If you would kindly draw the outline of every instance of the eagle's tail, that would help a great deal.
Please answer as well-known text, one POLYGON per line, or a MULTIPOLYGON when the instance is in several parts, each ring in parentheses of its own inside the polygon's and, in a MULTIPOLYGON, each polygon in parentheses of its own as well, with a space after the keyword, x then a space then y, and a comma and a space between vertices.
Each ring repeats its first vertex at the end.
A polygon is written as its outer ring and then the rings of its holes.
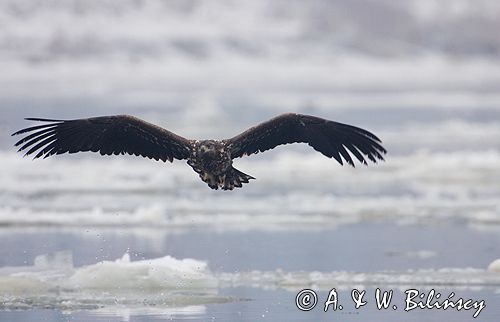
POLYGON ((224 190, 232 190, 236 187, 242 187, 243 182, 244 183, 248 183, 250 179, 255 179, 255 178, 240 171, 236 169, 231 166, 225 174, 219 178, 219 183, 220 187, 224 190))

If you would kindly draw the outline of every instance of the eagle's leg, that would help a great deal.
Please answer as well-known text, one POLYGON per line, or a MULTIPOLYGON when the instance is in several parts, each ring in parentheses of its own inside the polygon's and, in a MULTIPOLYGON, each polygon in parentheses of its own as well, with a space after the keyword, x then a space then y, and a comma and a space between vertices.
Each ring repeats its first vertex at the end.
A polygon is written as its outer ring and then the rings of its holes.
POLYGON ((192 167, 194 171, 198 173, 201 180, 208 184, 211 189, 218 190, 218 188, 225 190, 232 190, 236 187, 242 187, 243 183, 248 183, 250 179, 255 179, 255 178, 240 171, 234 168, 230 165, 222 172, 218 174, 215 174, 210 171, 207 171, 204 166, 192 159, 188 160, 188 164, 192 167))
POLYGON ((225 190, 233 190, 235 186, 236 187, 242 187, 243 182, 244 183, 248 183, 250 179, 255 179, 255 178, 240 171, 236 169, 231 166, 224 174, 219 177, 219 183, 222 189, 225 190))
POLYGON ((191 166, 196 173, 198 173, 201 180, 208 184, 208 186, 212 189, 217 190, 219 186, 218 178, 212 174, 203 169, 203 167, 193 159, 189 159, 187 163, 191 166))

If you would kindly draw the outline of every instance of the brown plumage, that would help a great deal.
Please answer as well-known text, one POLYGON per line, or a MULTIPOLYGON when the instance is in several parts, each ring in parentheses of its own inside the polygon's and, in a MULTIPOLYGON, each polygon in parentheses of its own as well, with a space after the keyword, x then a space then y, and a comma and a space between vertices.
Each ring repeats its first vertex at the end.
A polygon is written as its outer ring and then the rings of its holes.
POLYGON ((360 128, 312 116, 290 113, 278 116, 249 129, 233 138, 221 141, 211 140, 190 140, 157 126, 132 116, 126 115, 108 116, 71 120, 58 120, 34 118, 27 118, 27 120, 47 122, 46 124, 26 128, 16 132, 12 135, 27 134, 14 145, 20 147, 18 151, 26 151, 25 156, 38 152, 33 158, 48 157, 55 154, 72 153, 87 151, 98 152, 102 155, 121 154, 128 154, 146 157, 152 159, 172 162, 174 159, 185 160, 212 189, 231 190, 254 178, 232 167, 232 159, 261 152, 283 144, 296 143, 306 143, 329 158, 334 158, 341 164, 346 162, 354 167, 353 157, 363 164, 367 164, 367 159, 375 163, 379 160, 384 160, 383 156, 386 152, 378 138, 372 133, 360 128))

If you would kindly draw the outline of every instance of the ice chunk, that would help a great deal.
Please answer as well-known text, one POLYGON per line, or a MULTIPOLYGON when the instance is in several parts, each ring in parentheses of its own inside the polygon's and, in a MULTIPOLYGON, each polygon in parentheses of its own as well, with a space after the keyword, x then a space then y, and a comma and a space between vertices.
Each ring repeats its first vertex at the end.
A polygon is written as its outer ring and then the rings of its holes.
POLYGON ((105 289, 160 289, 213 288, 217 288, 217 280, 207 268, 207 263, 202 261, 191 259, 185 259, 179 260, 169 256, 149 260, 131 261, 128 252, 123 257, 114 261, 104 261, 77 269, 73 275, 69 278, 69 286, 76 288, 105 289))
POLYGON ((490 272, 500 273, 500 259, 496 259, 496 260, 489 264, 488 269, 489 273, 490 272))

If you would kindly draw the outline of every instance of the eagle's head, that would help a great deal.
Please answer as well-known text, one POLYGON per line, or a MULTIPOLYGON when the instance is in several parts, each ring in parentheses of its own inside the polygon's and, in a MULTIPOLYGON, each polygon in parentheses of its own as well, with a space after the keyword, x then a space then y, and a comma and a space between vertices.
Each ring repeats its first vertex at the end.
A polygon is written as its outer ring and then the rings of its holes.
POLYGON ((197 149, 197 153, 201 158, 206 159, 215 159, 219 157, 224 148, 222 144, 219 142, 212 140, 203 140, 205 141, 200 141, 198 146, 197 149))

